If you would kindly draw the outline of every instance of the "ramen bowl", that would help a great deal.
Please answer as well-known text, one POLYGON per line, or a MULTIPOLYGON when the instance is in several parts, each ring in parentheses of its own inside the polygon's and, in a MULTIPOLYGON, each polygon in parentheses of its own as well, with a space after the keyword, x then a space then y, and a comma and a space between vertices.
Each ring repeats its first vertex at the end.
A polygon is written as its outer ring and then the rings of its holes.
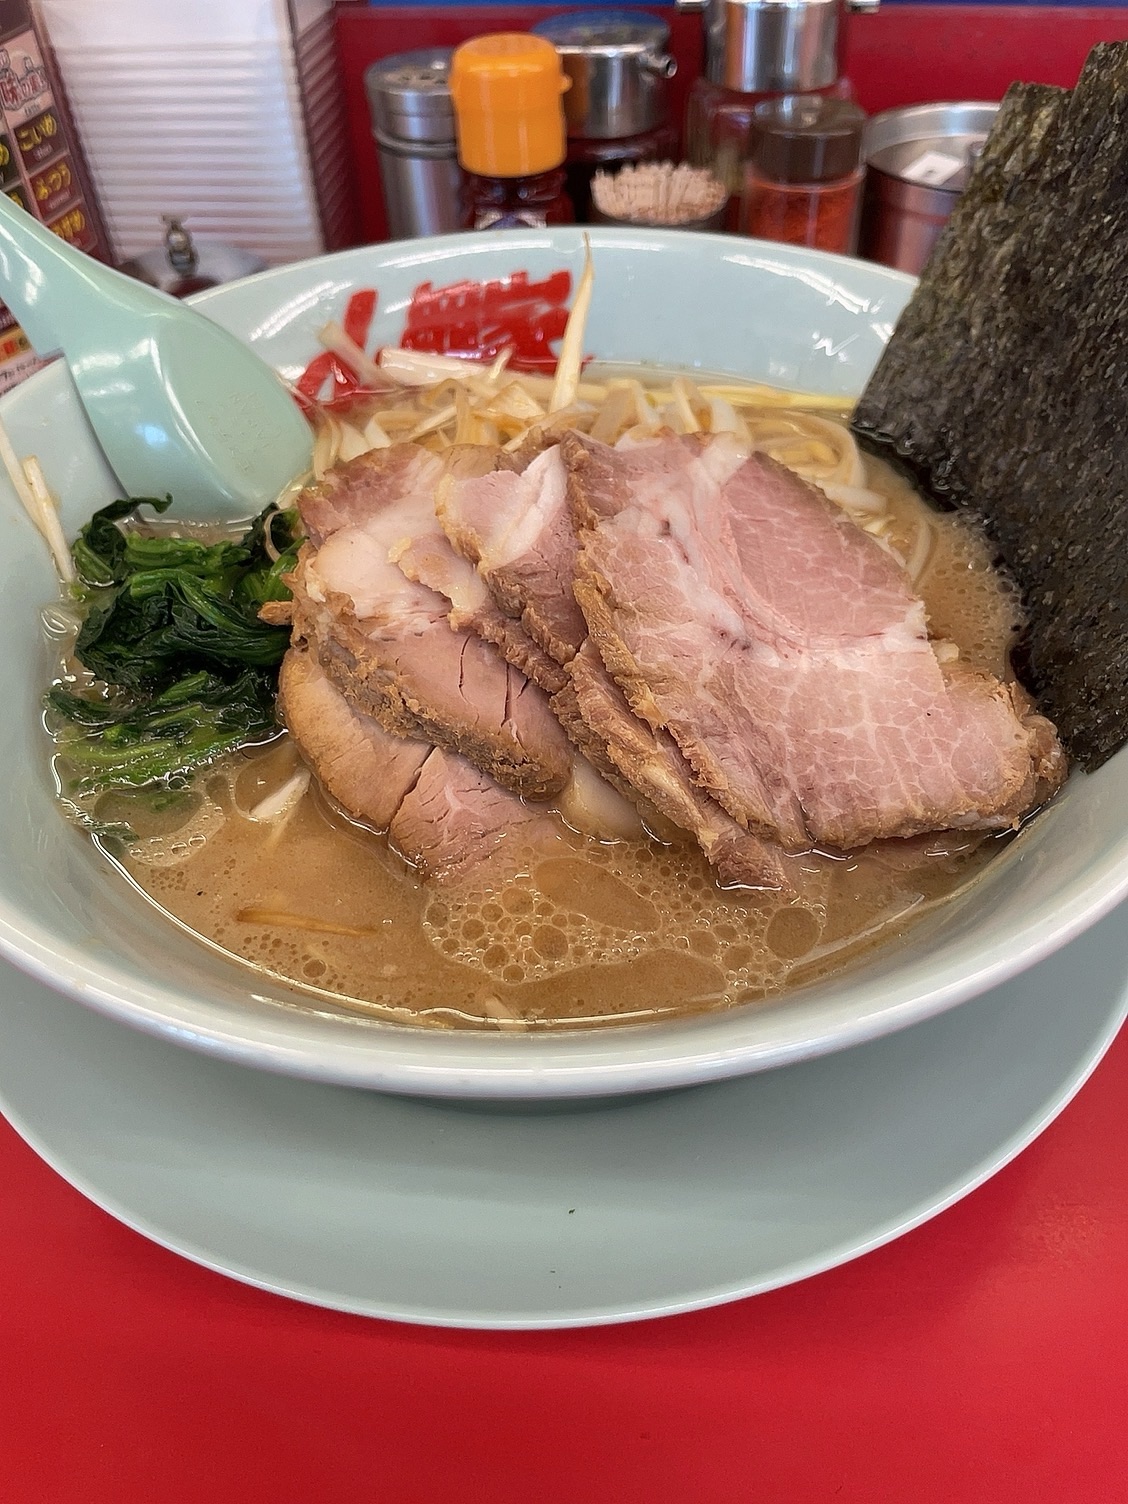
MULTIPOLYGON (((57 591, 47 552, 5 484, 0 509, 3 564, 0 745, 7 774, 0 797, 0 947, 11 960, 81 1004, 184 1045, 259 1068, 359 1087, 457 1098, 520 1099, 601 1096, 671 1087, 763 1070, 864 1042, 956 1006, 1037 962, 1110 911, 1128 889, 1128 755, 1122 752, 1093 775, 1075 773, 1062 794, 961 893, 827 980, 720 1011, 665 1022, 545 1032, 455 1031, 398 1026, 353 1012, 260 973, 195 939, 153 908, 64 817, 56 799, 40 706, 50 667, 39 614, 57 591)), ((871 264, 765 243, 675 232, 604 229, 592 232, 597 281, 584 348, 600 360, 722 373, 788 388, 848 396, 859 393, 914 285, 909 277, 871 264)), ((397 344, 417 287, 468 284, 442 304, 452 321, 490 317, 479 284, 525 278, 533 290, 521 316, 534 331, 543 309, 534 290, 565 270, 578 279, 584 251, 579 231, 567 229, 447 237, 369 247, 271 271, 203 294, 198 306, 251 344, 288 378, 295 379, 317 350, 317 330, 341 312, 352 289, 375 286, 380 298, 375 343, 397 344)), ((117 493, 64 367, 57 362, 2 399, 0 413, 20 455, 36 454, 60 503, 68 536, 117 493)))

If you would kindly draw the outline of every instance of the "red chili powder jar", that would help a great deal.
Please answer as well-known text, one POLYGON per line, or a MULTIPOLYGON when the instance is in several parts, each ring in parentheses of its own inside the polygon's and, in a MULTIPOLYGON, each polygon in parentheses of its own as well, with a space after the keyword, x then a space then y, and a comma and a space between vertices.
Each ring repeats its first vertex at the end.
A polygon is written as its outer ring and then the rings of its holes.
POLYGON ((745 235, 848 254, 856 252, 864 172, 862 142, 865 113, 849 99, 807 94, 783 96, 757 105, 754 115, 752 152, 744 170, 739 227, 745 235))

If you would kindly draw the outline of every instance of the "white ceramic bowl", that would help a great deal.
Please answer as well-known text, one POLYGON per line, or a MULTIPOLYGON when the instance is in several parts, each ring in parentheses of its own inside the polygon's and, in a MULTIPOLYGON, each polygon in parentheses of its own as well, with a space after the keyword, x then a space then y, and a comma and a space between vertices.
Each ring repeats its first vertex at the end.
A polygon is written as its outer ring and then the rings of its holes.
MULTIPOLYGON (((1075 775, 1061 797, 967 892, 842 976, 764 1003, 694 1020, 546 1037, 420 1032, 339 1013, 216 954, 156 915, 65 820, 55 805, 39 708, 48 666, 38 629, 38 609, 53 596, 54 580, 43 546, 9 494, 0 495, 0 557, 3 561, 0 750, 6 775, 0 795, 0 947, 13 961, 78 1000, 127 1023, 245 1064, 357 1086, 455 1097, 536 1098, 629 1092, 721 1078, 824 1053, 907 1026, 970 998, 1038 961, 1094 922, 1128 891, 1128 754, 1122 753, 1093 776, 1075 775)), ((872 264, 725 237, 607 229, 595 231, 596 288, 586 347, 599 358, 721 371, 795 388, 850 394, 859 391, 912 287, 911 279, 872 264)), ((462 236, 370 247, 280 269, 204 294, 199 303, 292 378, 315 352, 317 327, 341 313, 350 289, 372 285, 380 290, 379 341, 395 343, 414 287, 527 272, 534 280, 565 266, 578 276, 583 251, 577 230, 462 236)), ((63 367, 55 364, 3 399, 0 410, 20 452, 39 455, 71 533, 116 492, 63 367)))

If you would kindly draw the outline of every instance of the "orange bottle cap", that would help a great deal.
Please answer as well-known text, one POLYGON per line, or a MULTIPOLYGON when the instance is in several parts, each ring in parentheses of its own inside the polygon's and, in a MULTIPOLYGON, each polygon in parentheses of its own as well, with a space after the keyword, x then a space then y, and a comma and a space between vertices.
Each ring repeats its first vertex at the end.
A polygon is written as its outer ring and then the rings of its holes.
POLYGON ((555 47, 546 39, 527 33, 497 33, 476 38, 455 48, 448 81, 456 115, 459 159, 465 170, 485 176, 514 177, 536 174, 557 167, 564 161, 567 147, 561 95, 571 82, 565 76, 555 47))

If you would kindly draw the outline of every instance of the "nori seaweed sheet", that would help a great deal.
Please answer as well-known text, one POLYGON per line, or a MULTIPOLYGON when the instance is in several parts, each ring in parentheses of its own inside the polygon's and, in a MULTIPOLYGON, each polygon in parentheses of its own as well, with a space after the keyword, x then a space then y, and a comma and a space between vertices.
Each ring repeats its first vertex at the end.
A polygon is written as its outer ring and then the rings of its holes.
POLYGON ((1128 44, 1101 44, 1092 51, 1074 91, 1019 84, 1008 91, 982 157, 854 413, 853 427, 863 445, 907 468, 937 502, 978 515, 1024 596, 1029 624, 1017 660, 1019 672, 1057 728, 1071 757, 1093 770, 1128 741, 1128 44))

